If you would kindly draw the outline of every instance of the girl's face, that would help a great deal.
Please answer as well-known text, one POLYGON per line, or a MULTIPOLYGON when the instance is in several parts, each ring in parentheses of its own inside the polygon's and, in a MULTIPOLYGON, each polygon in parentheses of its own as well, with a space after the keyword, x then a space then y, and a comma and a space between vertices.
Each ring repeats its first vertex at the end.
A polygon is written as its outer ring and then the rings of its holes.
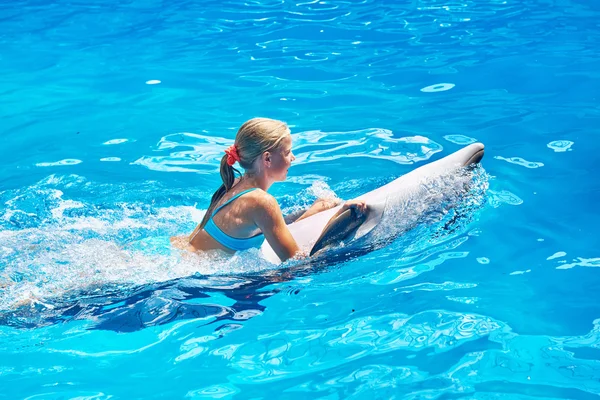
POLYGON ((292 152, 292 136, 288 133, 282 140, 279 145, 271 154, 271 164, 270 171, 273 177, 277 181, 283 181, 286 179, 288 170, 291 164, 295 159, 295 158, 292 152))

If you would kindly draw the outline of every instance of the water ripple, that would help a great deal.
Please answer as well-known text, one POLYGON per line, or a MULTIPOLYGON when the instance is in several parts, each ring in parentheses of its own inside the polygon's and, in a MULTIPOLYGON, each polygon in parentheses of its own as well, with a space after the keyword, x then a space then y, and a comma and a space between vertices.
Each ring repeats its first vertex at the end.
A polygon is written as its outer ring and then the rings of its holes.
POLYGON ((489 190, 489 201, 492 206, 496 208, 500 206, 501 204, 505 204, 514 205, 514 206, 523 204, 523 200, 513 193, 507 190, 493 191, 495 190, 489 190))
POLYGON ((513 157, 507 158, 500 156, 496 156, 493 158, 506 161, 510 163, 522 166, 533 169, 534 168, 538 168, 544 166, 544 164, 540 162, 531 162, 519 157, 513 157))
MULTIPOLYGON (((591 394, 600 395, 600 386, 598 378, 600 371, 600 365, 597 360, 590 360, 576 359, 571 352, 564 351, 563 347, 566 343, 581 346, 581 338, 575 339, 511 335, 505 331, 497 336, 491 335, 490 340, 502 340, 505 346, 504 350, 491 350, 467 355, 452 370, 448 372, 448 376, 481 389, 499 380, 505 380, 517 393, 529 387, 544 387, 545 396, 552 397, 563 397, 565 393, 572 393, 566 398, 592 398, 591 394), (562 390, 563 394, 558 396, 562 388, 570 390, 562 390)), ((593 329, 585 338, 593 338, 597 342, 597 320, 593 329)))
POLYGON ((502 328, 503 324, 486 317, 442 311, 429 311, 410 316, 398 314, 352 320, 348 324, 336 326, 322 331, 311 330, 293 331, 285 330, 261 337, 255 342, 242 345, 235 353, 232 360, 233 364, 241 373, 231 378, 237 383, 250 382, 267 382, 304 374, 308 370, 325 370, 349 361, 375 354, 380 354, 399 350, 418 351, 424 348, 430 348, 437 351, 447 351, 468 341, 482 337, 502 328))
POLYGON ((574 142, 566 140, 560 140, 558 141, 553 141, 547 144, 547 147, 552 149, 556 152, 564 152, 573 150, 571 148, 574 143, 574 142))
MULTIPOLYGON (((360 131, 342 132, 333 132, 311 131, 294 134, 294 153, 296 157, 295 165, 302 165, 317 162, 331 161, 342 158, 346 159, 350 157, 379 159, 392 161, 399 164, 410 164, 429 159, 433 154, 442 151, 442 146, 423 136, 396 137, 391 131, 380 129, 369 129, 360 131)), ((154 170, 168 172, 194 172, 206 174, 214 174, 218 171, 223 150, 232 143, 232 139, 189 133, 180 133, 165 136, 161 139, 157 147, 157 151, 177 149, 166 156, 143 156, 132 163, 154 170)))

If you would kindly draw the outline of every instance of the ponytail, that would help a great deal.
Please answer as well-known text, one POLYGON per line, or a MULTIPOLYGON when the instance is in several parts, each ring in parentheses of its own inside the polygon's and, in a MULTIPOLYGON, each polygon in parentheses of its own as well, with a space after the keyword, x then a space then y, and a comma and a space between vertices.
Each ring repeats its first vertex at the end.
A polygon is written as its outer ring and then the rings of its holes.
POLYGON ((223 182, 221 186, 217 189, 213 195, 209 206, 206 212, 200 225, 199 224, 199 229, 203 229, 205 225, 208 221, 212 214, 216 205, 228 191, 232 188, 235 181, 236 175, 241 175, 240 171, 228 164, 228 156, 227 154, 222 157, 220 165, 220 174, 223 182))

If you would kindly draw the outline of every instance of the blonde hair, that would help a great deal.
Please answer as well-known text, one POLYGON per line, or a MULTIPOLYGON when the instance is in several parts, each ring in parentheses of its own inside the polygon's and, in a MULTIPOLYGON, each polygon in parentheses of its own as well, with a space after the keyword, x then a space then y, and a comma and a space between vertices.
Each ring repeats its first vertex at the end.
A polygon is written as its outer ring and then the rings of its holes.
MULTIPOLYGON (((239 129, 236 135, 234 144, 237 150, 239 157, 239 163, 246 171, 251 170, 256 159, 261 156, 264 152, 273 150, 278 147, 283 138, 289 133, 289 128, 286 123, 277 120, 265 118, 254 118, 245 122, 239 129)), ((223 183, 212 196, 210 204, 200 225, 200 229, 202 229, 210 217, 216 205, 227 192, 232 188, 235 181, 236 174, 241 175, 240 171, 227 163, 227 155, 224 155, 220 164, 220 173, 223 183)))

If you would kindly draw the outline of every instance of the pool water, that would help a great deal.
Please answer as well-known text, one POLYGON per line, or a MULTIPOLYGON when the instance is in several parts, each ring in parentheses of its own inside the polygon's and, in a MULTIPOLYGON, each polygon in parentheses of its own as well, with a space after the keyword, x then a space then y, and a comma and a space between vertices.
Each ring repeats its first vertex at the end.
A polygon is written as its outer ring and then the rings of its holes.
POLYGON ((5 2, 0 8, 0 133, 0 399, 266 398, 531 399, 595 399, 600 393, 600 274, 598 147, 600 76, 600 5, 580 0, 464 1, 417 0, 275 1, 22 1, 5 2), (478 140, 486 145, 486 154, 475 179, 480 189, 461 202, 460 222, 448 229, 443 220, 419 225, 381 249, 328 263, 271 265, 252 251, 226 259, 219 254, 185 255, 164 247, 167 236, 189 233, 200 220, 219 181, 218 162, 240 124, 256 115, 280 119, 292 126, 296 159, 287 182, 274 185, 271 191, 287 214, 327 194, 350 199, 478 140))

